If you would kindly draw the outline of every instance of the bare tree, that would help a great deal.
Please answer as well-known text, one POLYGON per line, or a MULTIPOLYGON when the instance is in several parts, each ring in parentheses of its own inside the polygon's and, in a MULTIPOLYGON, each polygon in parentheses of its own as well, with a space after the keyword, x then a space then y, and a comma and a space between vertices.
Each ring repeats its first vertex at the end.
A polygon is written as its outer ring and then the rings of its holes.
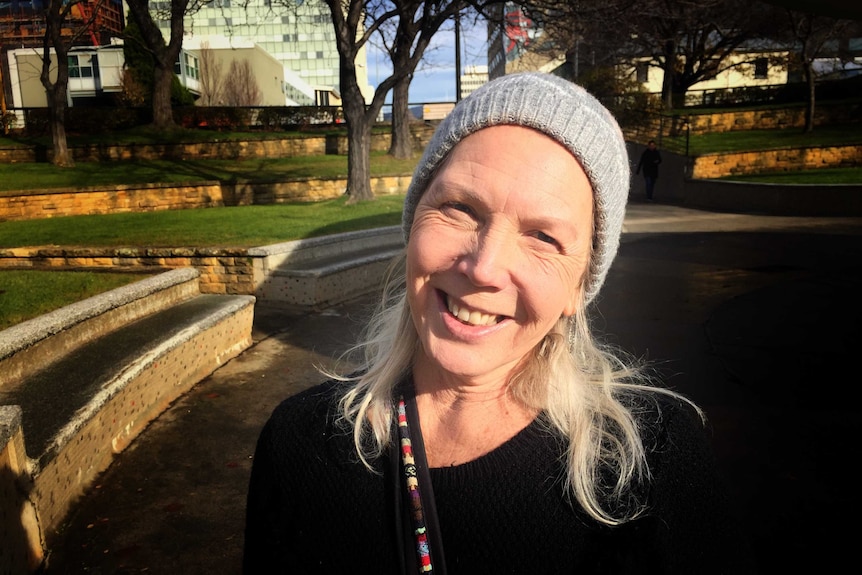
POLYGON ((429 2, 394 2, 398 12, 396 22, 389 21, 390 26, 380 26, 378 30, 393 66, 393 74, 395 80, 392 90, 392 137, 389 154, 397 158, 406 158, 412 156, 413 149, 409 123, 409 111, 408 107, 409 87, 416 69, 433 37, 445 22, 454 17, 468 5, 466 1, 437 0, 429 2))
POLYGON ((90 5, 90 15, 81 25, 72 28, 70 16, 73 10, 77 11, 82 0, 48 0, 44 6, 45 30, 43 38, 42 61, 40 80, 46 91, 53 148, 52 164, 62 167, 70 167, 75 165, 67 146, 65 122, 69 73, 68 56, 70 47, 78 43, 81 37, 89 33, 102 5, 102 0, 90 5))
POLYGON ((250 64, 246 58, 241 61, 232 60, 226 80, 224 83, 224 102, 226 106, 244 107, 260 105, 262 95, 250 64))
POLYGON ((210 106, 219 105, 223 102, 225 85, 224 79, 222 75, 222 64, 216 57, 215 51, 210 47, 208 42, 203 42, 200 47, 199 56, 200 78, 200 97, 198 103, 203 106, 210 106))
POLYGON ((662 97, 668 109, 683 102, 687 90, 696 83, 714 78, 725 70, 750 66, 751 62, 731 57, 748 42, 761 38, 775 37, 776 24, 774 8, 764 3, 747 0, 703 0, 696 2, 680 0, 525 0, 525 6, 557 43, 566 43, 565 51, 570 54, 577 48, 582 58, 585 53, 615 62, 647 58, 648 64, 663 71, 662 97))
MULTIPOLYGON (((422 2, 418 0, 318 0, 328 7, 335 34, 337 51, 339 55, 339 88, 348 131, 348 182, 347 189, 351 203, 373 199, 370 183, 370 145, 371 129, 382 108, 387 94, 398 83, 411 76, 434 34, 443 22, 455 12, 460 0, 422 2), (398 38, 397 32, 393 38, 397 45, 393 49, 393 71, 388 77, 379 82, 370 103, 366 104, 357 75, 357 58, 368 44, 371 37, 384 27, 407 32, 409 22, 416 24, 416 32, 410 31, 410 36, 398 38)), ((283 6, 295 5, 296 0, 280 0, 283 6)))
POLYGON ((197 11, 210 0, 171 0, 167 13, 160 15, 170 21, 170 37, 167 44, 151 13, 150 0, 126 0, 130 14, 139 28, 146 47, 153 55, 155 63, 152 104, 153 108, 153 124, 162 129, 169 129, 175 127, 171 107, 171 85, 175 76, 174 65, 181 51, 184 28, 184 17, 197 11))
POLYGON ((843 20, 789 9, 786 11, 790 38, 798 48, 793 59, 801 70, 803 78, 807 85, 806 109, 804 132, 812 132, 814 128, 814 122, 816 86, 818 79, 818 73, 815 67, 815 61, 827 54, 837 58, 838 54, 837 46, 841 38, 854 27, 854 22, 850 20, 843 20))

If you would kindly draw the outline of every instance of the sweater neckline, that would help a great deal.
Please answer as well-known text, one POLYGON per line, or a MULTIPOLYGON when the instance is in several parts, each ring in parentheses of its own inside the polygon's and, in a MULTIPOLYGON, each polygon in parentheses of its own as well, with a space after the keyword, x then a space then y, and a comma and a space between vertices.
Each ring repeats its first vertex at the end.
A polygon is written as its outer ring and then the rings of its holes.
POLYGON ((471 460, 455 465, 428 468, 432 474, 440 474, 450 472, 460 472, 482 467, 501 461, 513 461, 521 455, 535 451, 537 439, 542 435, 550 435, 540 417, 536 418, 510 438, 492 450, 471 460))

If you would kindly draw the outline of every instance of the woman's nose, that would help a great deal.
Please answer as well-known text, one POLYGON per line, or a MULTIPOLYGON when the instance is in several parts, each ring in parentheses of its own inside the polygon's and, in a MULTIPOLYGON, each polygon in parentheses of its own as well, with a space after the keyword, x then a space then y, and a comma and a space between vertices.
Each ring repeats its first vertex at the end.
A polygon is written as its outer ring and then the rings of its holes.
POLYGON ((515 250, 510 240, 505 232, 493 230, 484 230, 475 235, 467 253, 461 262, 462 272, 469 277, 473 284, 482 287, 502 287, 510 272, 515 250))

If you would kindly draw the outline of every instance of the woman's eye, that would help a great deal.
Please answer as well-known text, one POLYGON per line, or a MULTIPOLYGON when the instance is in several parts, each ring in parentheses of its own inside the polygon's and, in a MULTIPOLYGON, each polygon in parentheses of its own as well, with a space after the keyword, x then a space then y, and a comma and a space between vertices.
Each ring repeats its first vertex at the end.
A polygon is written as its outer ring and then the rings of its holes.
POLYGON ((449 202, 443 205, 444 209, 454 210, 469 215, 473 216, 473 210, 467 205, 462 203, 456 202, 449 202))
POLYGON ((559 244, 556 239, 549 235, 540 231, 535 232, 535 237, 539 240, 545 243, 552 244, 550 245, 558 246, 559 244))

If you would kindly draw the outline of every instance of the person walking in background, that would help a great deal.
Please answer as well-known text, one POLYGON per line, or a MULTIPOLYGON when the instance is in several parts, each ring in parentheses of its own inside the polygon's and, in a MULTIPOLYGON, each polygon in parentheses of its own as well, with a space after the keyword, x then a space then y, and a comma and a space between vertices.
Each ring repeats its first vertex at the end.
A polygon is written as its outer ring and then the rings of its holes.
POLYGON ((647 147, 641 156, 636 169, 636 174, 640 174, 641 170, 643 170, 647 200, 652 201, 656 179, 658 178, 658 167, 662 160, 661 155, 657 149, 655 140, 649 140, 647 147))

